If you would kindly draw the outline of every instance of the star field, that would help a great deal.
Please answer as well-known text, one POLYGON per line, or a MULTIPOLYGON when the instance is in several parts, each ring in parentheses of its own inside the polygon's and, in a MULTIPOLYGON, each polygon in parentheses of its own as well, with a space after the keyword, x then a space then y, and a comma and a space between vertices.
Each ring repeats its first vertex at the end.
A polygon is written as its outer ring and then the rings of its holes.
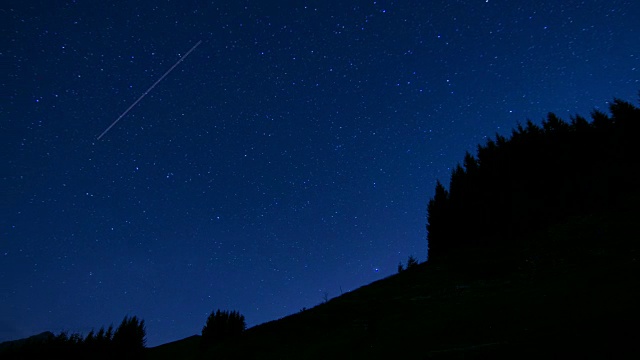
POLYGON ((209 313, 217 308, 241 311, 251 326, 291 314, 396 272, 397 265, 411 255, 426 261, 426 206, 437 180, 447 181, 452 167, 494 133, 507 134, 520 122, 539 121, 551 111, 566 119, 575 114, 585 115, 616 97, 636 103, 640 82, 640 4, 635 1, 457 1, 304 1, 300 2, 254 1, 186 2, 170 1, 35 1, 5 5, 1 11, 2 103, 0 109, 0 212, 0 342, 47 331, 87 332, 134 314, 146 321, 149 347, 199 333, 209 313), (96 137, 201 39, 202 43, 100 140, 96 137))

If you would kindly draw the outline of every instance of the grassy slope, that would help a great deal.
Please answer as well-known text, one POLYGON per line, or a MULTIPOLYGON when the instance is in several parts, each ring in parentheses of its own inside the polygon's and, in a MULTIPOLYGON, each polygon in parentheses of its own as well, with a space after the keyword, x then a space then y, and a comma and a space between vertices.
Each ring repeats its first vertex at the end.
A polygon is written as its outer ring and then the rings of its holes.
POLYGON ((576 217, 522 241, 513 249, 475 250, 450 258, 435 259, 412 270, 373 283, 300 313, 249 329, 241 339, 214 347, 205 354, 197 352, 198 338, 191 338, 148 350, 148 359, 189 358, 321 359, 334 358, 382 359, 410 357, 442 359, 467 358, 532 358, 558 356, 565 352, 584 357, 610 357, 612 352, 620 354, 630 350, 639 331, 624 331, 628 326, 636 330, 639 317, 638 246, 640 231, 636 226, 638 214, 576 217))

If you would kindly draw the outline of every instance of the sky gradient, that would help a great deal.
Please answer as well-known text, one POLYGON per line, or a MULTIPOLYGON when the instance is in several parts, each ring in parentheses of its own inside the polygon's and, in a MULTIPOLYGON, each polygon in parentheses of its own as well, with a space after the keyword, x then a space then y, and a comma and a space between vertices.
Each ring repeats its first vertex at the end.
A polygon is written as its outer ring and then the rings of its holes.
POLYGON ((634 1, 474 1, 25 1, 4 4, 0 12, 2 74, 0 116, 0 342, 47 331, 82 332, 120 322, 127 313, 145 319, 149 347, 199 333, 209 313, 216 308, 241 311, 250 326, 286 316, 396 272, 397 265, 411 255, 426 260, 426 206, 438 178, 447 184, 451 171, 465 154, 497 133, 507 135, 521 121, 539 122, 551 111, 563 118, 601 108, 615 97, 637 104, 640 81, 640 2, 634 1), (97 137, 199 41, 203 41, 98 141, 97 137))

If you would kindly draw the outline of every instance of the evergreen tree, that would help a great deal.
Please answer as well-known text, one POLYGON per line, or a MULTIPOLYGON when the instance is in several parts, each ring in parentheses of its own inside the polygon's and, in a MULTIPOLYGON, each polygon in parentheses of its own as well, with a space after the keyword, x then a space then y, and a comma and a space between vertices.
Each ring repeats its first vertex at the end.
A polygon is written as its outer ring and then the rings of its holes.
POLYGON ((429 254, 430 256, 432 251, 439 251, 439 248, 447 248, 444 239, 448 230, 448 216, 447 211, 448 205, 448 193, 440 182, 437 181, 434 198, 429 201, 427 208, 427 217, 428 221, 427 226, 429 249, 429 254))
POLYGON ((113 339, 114 332, 113 327, 113 325, 110 325, 107 330, 104 336, 105 341, 108 343, 110 343, 113 339))
POLYGON ((135 316, 131 317, 125 316, 121 323, 113 335, 113 344, 115 349, 118 353, 131 354, 140 353, 145 348, 146 342, 146 331, 144 323, 144 320, 140 320, 135 316))

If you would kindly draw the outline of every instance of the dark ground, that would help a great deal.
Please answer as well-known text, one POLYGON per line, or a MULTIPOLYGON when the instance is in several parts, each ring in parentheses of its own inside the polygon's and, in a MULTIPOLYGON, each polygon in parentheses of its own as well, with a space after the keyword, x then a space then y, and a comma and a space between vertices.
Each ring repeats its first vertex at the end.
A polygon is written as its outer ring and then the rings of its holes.
POLYGON ((248 329, 241 338, 217 345, 205 352, 199 351, 199 337, 193 337, 147 350, 148 359, 245 359, 323 359, 338 358, 361 359, 420 358, 429 359, 510 358, 619 358, 640 355, 637 347, 640 294, 638 278, 638 241, 637 212, 576 217, 514 242, 513 247, 496 249, 471 249, 453 256, 429 261, 412 270, 381 280, 294 315, 248 329))

